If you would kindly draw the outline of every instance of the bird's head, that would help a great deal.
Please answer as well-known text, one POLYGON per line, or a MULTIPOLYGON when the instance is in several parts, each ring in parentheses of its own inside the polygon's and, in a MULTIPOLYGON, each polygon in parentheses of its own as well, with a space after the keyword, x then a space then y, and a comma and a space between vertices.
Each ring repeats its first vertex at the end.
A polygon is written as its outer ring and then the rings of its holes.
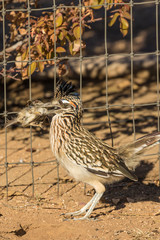
POLYGON ((54 109, 50 111, 53 112, 53 115, 58 115, 56 114, 63 116, 71 116, 79 118, 83 117, 82 116, 82 110, 80 98, 76 96, 66 96, 59 99, 54 99, 51 103, 51 108, 54 109))
POLYGON ((79 120, 82 116, 82 112, 81 101, 79 96, 80 95, 73 90, 75 90, 74 86, 70 83, 64 82, 66 81, 62 81, 57 84, 56 92, 55 90, 55 92, 53 101, 48 105, 52 107, 50 108, 53 110, 49 111, 54 114, 52 115, 58 115, 56 114, 68 116, 71 115, 78 118, 79 120))

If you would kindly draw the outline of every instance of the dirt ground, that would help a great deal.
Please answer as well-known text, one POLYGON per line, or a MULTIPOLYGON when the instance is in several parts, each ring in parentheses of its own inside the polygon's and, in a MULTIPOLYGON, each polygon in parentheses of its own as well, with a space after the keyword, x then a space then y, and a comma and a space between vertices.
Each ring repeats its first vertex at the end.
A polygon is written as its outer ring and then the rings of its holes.
MULTIPOLYGON (((63 213, 74 211, 78 210, 88 202, 94 194, 94 190, 89 186, 85 187, 83 183, 76 183, 60 166, 59 197, 57 193, 58 188, 57 177, 57 165, 50 149, 48 129, 44 131, 32 128, 32 154, 34 163, 33 172, 31 166, 31 149, 30 128, 24 129, 17 126, 7 129, 7 136, 3 128, 4 120, 0 115, 0 240, 15 240, 19 239, 26 240, 104 240, 160 240, 160 189, 158 181, 159 173, 158 146, 154 147, 143 156, 141 165, 135 170, 140 181, 134 182, 126 179, 122 181, 106 187, 106 191, 103 197, 93 212, 90 220, 80 221, 65 221, 63 213), (8 181, 8 199, 7 196, 6 181, 8 181), (7 155, 8 166, 4 164, 7 155), (4 150, 7 143, 7 151, 4 150)), ((134 68, 134 82, 133 86, 134 96, 134 103, 140 105, 135 107, 134 114, 130 106, 132 102, 131 95, 131 79, 130 74, 109 79, 107 87, 108 92, 106 96, 106 80, 88 79, 83 79, 82 99, 84 108, 89 108, 84 111, 83 123, 85 127, 109 144, 116 146, 134 140, 133 129, 133 123, 135 123, 136 138, 157 130, 158 122, 157 91, 160 87, 157 86, 156 71, 142 70, 137 73, 134 68), (108 116, 105 108, 106 98, 110 106, 108 116), (99 107, 94 109, 91 107, 99 107)), ((134 41, 134 53, 156 52, 155 3, 144 6, 134 6, 134 19, 133 23, 134 41)), ((26 102, 29 98, 29 81, 19 82, 9 80, 7 84, 7 111, 17 111, 25 106, 26 102)), ((85 55, 89 56, 96 55, 98 61, 98 55, 104 54, 104 22, 94 24, 93 30, 84 33, 84 39, 87 44, 85 55)), ((119 30, 119 23, 117 23, 117 31, 115 32, 116 27, 108 28, 108 53, 130 53, 131 42, 130 35, 123 39, 119 30)), ((49 79, 40 80, 35 78, 32 82, 32 98, 47 101, 53 98, 53 80, 49 79)), ((4 86, 0 79, 0 113, 4 112, 4 98, 3 94, 4 86)), ((41 1, 43 5, 41 7, 53 6, 53 1, 41 1)), ((99 73, 98 66, 92 66, 99 73)), ((4 43, 0 40, 1 51, 4 43)), ((1 37, 3 28, 1 24, 0 31, 1 37)), ((79 82, 75 80, 74 83, 79 87, 79 82)), ((139 58, 134 57, 134 64, 139 58)), ((124 62, 130 60, 126 58, 124 62)))
MULTIPOLYGON (((56 162, 50 150, 48 128, 45 132, 38 129, 32 129, 32 145, 34 165, 33 169, 34 183, 34 197, 32 196, 33 188, 33 182, 30 162, 31 158, 30 147, 30 128, 24 129, 17 126, 7 130, 7 138, 5 141, 5 131, 1 127, 0 134, 0 202, 0 239, 44 240, 65 239, 72 240, 97 239, 102 240, 111 239, 118 240, 122 239, 151 240, 156 240, 160 239, 160 189, 158 185, 159 164, 157 152, 159 147, 155 147, 146 153, 141 164, 136 171, 140 181, 136 183, 126 179, 122 181, 106 187, 106 191, 102 199, 93 212, 90 220, 81 221, 65 220, 61 214, 79 209, 87 203, 94 194, 94 190, 89 186, 84 187, 84 183, 78 183, 68 176, 66 172, 60 166, 59 197, 57 194, 58 187, 56 162), (7 141, 7 159, 9 163, 6 176, 5 159, 5 144, 7 141), (9 183, 8 192, 8 200, 6 196, 6 177, 9 183)), ((112 134, 114 146, 133 140, 133 115, 130 107, 118 107, 119 104, 131 104, 130 91, 130 76, 124 76, 126 77, 108 80, 108 99, 109 103, 115 105, 109 109, 112 130, 112 134)), ((85 108, 91 107, 104 106, 100 109, 89 109, 84 111, 83 125, 107 143, 112 144, 110 131, 107 114, 105 109, 106 93, 105 81, 84 81, 82 97, 85 108)), ((146 71, 140 73, 136 73, 134 77, 134 96, 136 104, 157 102, 157 92, 156 77, 152 74, 146 71)), ((145 134, 156 130, 158 122, 157 118, 158 114, 156 105, 150 106, 136 107, 134 114, 137 138, 145 134)), ((28 86, 23 83, 14 81, 7 84, 8 97, 7 105, 9 111, 16 111, 23 106, 28 98, 28 86)), ((33 99, 51 99, 53 95, 51 88, 53 82, 49 81, 43 82, 32 81, 32 95, 33 99)))

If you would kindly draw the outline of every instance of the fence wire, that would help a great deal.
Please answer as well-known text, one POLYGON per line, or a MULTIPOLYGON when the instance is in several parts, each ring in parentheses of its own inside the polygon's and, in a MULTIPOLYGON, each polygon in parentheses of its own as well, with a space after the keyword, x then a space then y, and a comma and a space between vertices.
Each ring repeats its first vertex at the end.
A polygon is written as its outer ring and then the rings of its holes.
MULTIPOLYGON (((159 58, 160 54, 159 47, 159 6, 160 2, 159 0, 151 1, 138 2, 131 0, 127 3, 117 3, 117 5, 121 5, 125 4, 130 6, 130 13, 131 17, 130 24, 130 53, 119 53, 109 54, 108 51, 107 34, 108 34, 107 30, 108 28, 107 11, 105 11, 104 22, 104 39, 105 53, 102 55, 98 55, 98 57, 105 57, 106 77, 105 79, 106 83, 106 104, 96 107, 92 107, 84 108, 84 110, 88 110, 103 109, 105 108, 107 117, 106 121, 108 124, 110 130, 110 134, 112 141, 112 145, 113 147, 112 124, 110 117, 110 111, 116 107, 122 108, 125 107, 130 107, 132 114, 132 124, 134 139, 136 139, 135 109, 138 107, 153 106, 157 106, 158 122, 157 130, 160 131, 160 102, 159 79, 159 58), (135 104, 133 84, 134 82, 134 62, 136 57, 144 56, 146 57, 151 55, 156 57, 156 64, 157 94, 157 102, 139 104, 135 104), (133 10, 134 7, 140 5, 148 5, 151 4, 155 4, 156 30, 156 51, 151 52, 137 53, 134 52, 134 46, 133 39, 134 35, 133 30, 133 21, 134 17, 133 10), (130 57, 130 76, 131 87, 130 92, 131 100, 131 104, 110 104, 108 98, 108 62, 110 58, 115 56, 124 57, 130 57)), ((8 115, 15 113, 16 112, 8 112, 7 109, 7 68, 7 64, 12 64, 16 62, 12 60, 6 60, 6 21, 5 19, 6 13, 10 13, 13 9, 7 9, 5 4, 5 0, 2 0, 2 9, 0 12, 2 14, 3 28, 3 54, 3 60, 0 64, 3 65, 4 94, 4 112, 0 113, 0 116, 4 117, 6 124, 8 115)), ((48 11, 53 11, 54 18, 55 20, 56 14, 56 10, 62 7, 61 5, 58 5, 56 0, 52 0, 52 7, 37 8, 33 10, 30 4, 30 0, 27 0, 27 8, 19 8, 13 10, 16 12, 20 11, 28 13, 28 36, 29 54, 29 58, 27 62, 29 65, 29 100, 32 100, 32 87, 31 66, 32 62, 40 62, 46 60, 41 60, 33 61, 31 58, 31 54, 30 49, 31 45, 30 26, 30 19, 32 10, 35 12, 48 11)), ((80 51, 79 56, 74 56, 56 57, 56 36, 54 33, 54 57, 47 61, 54 60, 54 79, 53 86, 55 90, 56 86, 57 73, 56 64, 57 60, 79 60, 80 65, 80 74, 79 78, 80 94, 82 100, 83 79, 82 68, 84 60, 91 59, 93 60, 97 58, 97 55, 93 56, 83 56, 82 49, 82 45, 80 44, 80 51)), ((29 163, 22 163, 18 162, 12 163, 8 161, 7 156, 7 129, 5 129, 5 163, 0 164, 0 166, 5 166, 6 182, 5 187, 8 195, 8 189, 9 185, 8 176, 8 166, 16 164, 30 164, 31 169, 32 181, 32 195, 34 195, 35 191, 34 169, 35 165, 40 163, 34 161, 33 157, 32 148, 32 127, 30 127, 30 147, 31 151, 29 163)), ((71 8, 75 7, 79 9, 80 25, 80 43, 82 42, 81 22, 81 14, 83 5, 81 0, 78 0, 78 5, 66 5, 62 8, 71 8)), ((106 0, 103 4, 94 6, 102 6, 105 10, 108 5, 113 5, 111 0, 109 4, 106 0)), ((57 171, 58 187, 57 191, 59 192, 59 166, 57 162, 57 171)), ((160 147, 159 149, 159 181, 160 179, 160 147)), ((56 162, 53 160, 45 162, 44 160, 41 164, 56 162)), ((56 32, 56 22, 54 21, 54 32, 56 32)), ((94 7, 93 6, 87 6, 88 7, 94 7)))

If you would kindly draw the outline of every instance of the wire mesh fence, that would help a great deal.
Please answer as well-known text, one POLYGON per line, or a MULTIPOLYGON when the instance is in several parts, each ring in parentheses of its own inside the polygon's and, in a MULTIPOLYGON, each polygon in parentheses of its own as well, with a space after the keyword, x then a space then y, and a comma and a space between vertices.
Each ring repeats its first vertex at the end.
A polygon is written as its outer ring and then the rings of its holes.
MULTIPOLYGON (((94 6, 95 7, 101 6, 104 10, 104 18, 103 22, 104 26, 104 54, 98 56, 105 58, 105 85, 106 89, 105 104, 94 107, 87 107, 83 110, 88 110, 105 109, 107 118, 106 121, 109 127, 112 140, 112 145, 113 147, 112 124, 110 116, 110 112, 117 107, 120 109, 126 107, 130 109, 132 116, 132 130, 134 135, 134 139, 136 139, 136 123, 135 112, 138 107, 148 107, 152 106, 157 108, 157 124, 158 122, 157 130, 160 131, 160 103, 159 80, 159 58, 160 54, 159 47, 159 6, 160 2, 159 0, 151 1, 142 1, 140 2, 132 0, 124 3, 120 2, 116 3, 117 5, 121 5, 125 4, 130 6, 130 53, 125 53, 121 52, 117 53, 109 53, 108 48, 108 11, 106 10, 109 5, 112 5, 112 1, 99 1, 100 4, 94 6), (141 5, 145 6, 150 4, 155 5, 155 18, 156 50, 147 52, 138 53, 134 51, 134 33, 133 29, 134 17, 134 8, 141 5), (135 103, 134 88, 134 67, 135 59, 139 57, 147 58, 149 56, 153 56, 156 60, 155 64, 156 66, 157 95, 157 101, 140 103, 135 103), (110 59, 116 57, 129 59, 130 69, 130 96, 131 100, 129 104, 127 102, 126 104, 119 102, 119 104, 109 103, 108 80, 108 68, 110 59)), ((45 59, 37 60, 33 60, 31 56, 31 36, 30 32, 31 28, 31 16, 33 12, 52 11, 54 20, 56 17, 56 10, 61 8, 60 1, 56 0, 50 1, 51 6, 32 8, 31 1, 27 0, 26 3, 26 8, 15 8, 14 11, 19 13, 19 11, 28 13, 28 23, 27 38, 29 49, 29 57, 27 61, 29 68, 29 76, 28 80, 29 86, 29 100, 32 100, 32 83, 31 64, 34 62, 45 62, 45 59)), ((1 53, 3 57, 0 63, 3 67, 4 105, 4 111, 0 113, 0 117, 4 117, 6 123, 8 116, 14 113, 13 111, 8 111, 7 106, 7 66, 16 62, 13 60, 9 60, 5 57, 7 53, 6 48, 6 14, 12 12, 14 8, 7 8, 6 5, 5 0, 3 0, 0 12, 2 16, 3 30, 3 49, 1 53)), ((97 55, 89 56, 84 56, 83 53, 82 44, 80 44, 79 52, 79 56, 71 56, 67 55, 61 57, 56 55, 56 35, 54 35, 54 56, 47 61, 54 61, 54 75, 53 86, 50 87, 54 89, 56 88, 57 74, 57 62, 60 60, 67 60, 78 61, 79 67, 79 76, 80 96, 83 100, 83 64, 85 60, 89 60, 93 61, 97 58, 97 55)), ((11 162, 8 160, 7 139, 8 130, 5 128, 5 160, 0 165, 1 167, 5 168, 6 181, 4 188, 6 188, 7 194, 8 195, 9 182, 8 179, 9 178, 8 167, 17 164, 30 164, 32 180, 32 194, 34 195, 35 191, 34 168, 39 162, 34 161, 32 149, 32 127, 30 127, 30 161, 26 163, 20 162, 11 162)), ((82 12, 85 7, 80 0, 73 5, 67 4, 62 8, 78 8, 80 23, 80 43, 82 43, 82 34, 81 30, 82 18, 82 12)), ((59 192, 59 168, 57 163, 57 168, 58 190, 59 192)), ((56 160, 51 160, 46 162, 42 160, 41 165, 51 162, 52 164, 56 160)), ((56 21, 54 21, 54 32, 56 32, 56 21)), ((160 166, 159 168, 159 180, 160 178, 160 166)), ((87 7, 92 9, 93 5, 87 7)))

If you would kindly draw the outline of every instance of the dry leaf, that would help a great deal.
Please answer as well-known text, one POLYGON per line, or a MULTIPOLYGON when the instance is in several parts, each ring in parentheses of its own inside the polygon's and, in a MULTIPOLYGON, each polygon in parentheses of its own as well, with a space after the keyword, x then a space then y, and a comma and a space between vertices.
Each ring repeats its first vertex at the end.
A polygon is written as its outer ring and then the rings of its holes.
POLYGON ((62 47, 57 47, 56 50, 57 53, 63 53, 67 51, 62 47))
POLYGON ((27 34, 27 30, 23 28, 20 28, 19 31, 21 35, 26 35, 27 34))

